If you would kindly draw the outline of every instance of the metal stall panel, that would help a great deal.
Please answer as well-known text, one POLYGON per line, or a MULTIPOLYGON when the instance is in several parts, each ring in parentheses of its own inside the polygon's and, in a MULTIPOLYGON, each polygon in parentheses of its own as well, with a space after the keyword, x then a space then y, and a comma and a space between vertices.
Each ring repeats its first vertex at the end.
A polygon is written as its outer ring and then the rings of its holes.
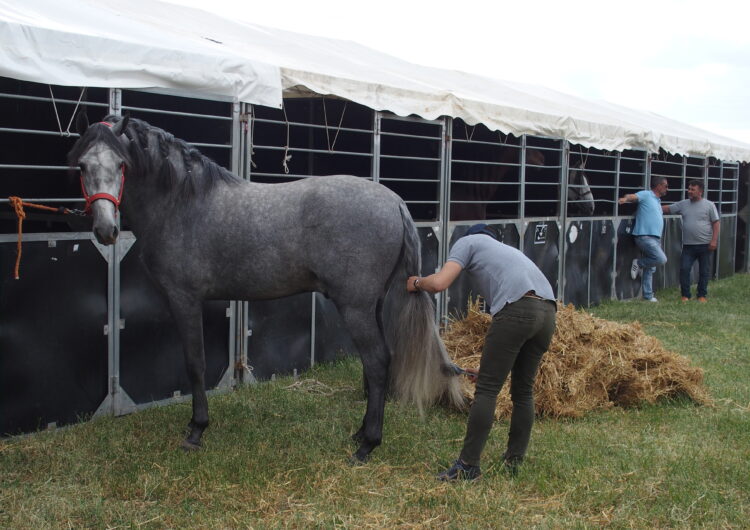
POLYGON ((560 229, 557 221, 537 221, 528 223, 524 223, 525 227, 523 253, 531 259, 544 274, 552 286, 555 296, 559 298, 558 289, 558 284, 560 261, 559 243, 560 239, 560 229))
POLYGON ((16 256, 17 218, 9 203, 9 196, 17 196, 28 202, 74 209, 82 206, 80 183, 68 170, 66 156, 76 139, 74 120, 77 110, 108 107, 108 90, 53 86, 0 77, 0 242, 0 435, 33 431, 51 424, 69 424, 95 412, 105 399, 108 391, 108 367, 111 338, 105 335, 109 318, 107 302, 109 267, 90 237, 90 220, 83 217, 46 212, 26 207, 19 280, 12 280, 16 256))
POLYGON ((482 124, 471 126, 459 119, 454 119, 452 125, 449 184, 449 220, 454 222, 459 221, 476 222, 503 219, 517 219, 521 217, 521 182, 523 155, 522 138, 511 135, 504 135, 496 131, 491 131, 482 124))
POLYGON ((59 235, 48 234, 41 237, 27 236, 23 246, 20 280, 13 280, 11 274, 16 256, 16 242, 7 237, 0 240, 0 349, 0 436, 37 430, 51 423, 58 425, 73 423, 95 412, 108 393, 108 303, 108 264, 92 241, 86 238, 61 239, 59 235))
POLYGON ((568 152, 568 190, 566 200, 567 205, 566 212, 567 216, 576 218, 596 216, 613 216, 617 197, 618 153, 612 153, 592 148, 585 148, 579 145, 570 145, 568 152), (593 200, 589 200, 585 193, 588 189, 593 200))
MULTIPOLYGON (((576 221, 568 221, 565 233, 565 274, 562 301, 567 304, 571 303, 577 306, 590 306, 589 297, 591 262, 590 264, 592 227, 591 221, 578 220, 576 221)), ((597 268, 605 264, 596 263, 597 268)))
MULTIPOLYGON (((120 290, 115 292, 117 308, 120 314, 119 339, 116 358, 119 362, 115 369, 120 385, 130 404, 139 406, 191 392, 184 361, 182 345, 165 298, 149 277, 139 258, 140 248, 124 219, 121 241, 130 241, 134 246, 125 248, 124 255, 117 265, 120 290)), ((117 108, 162 129, 195 147, 211 160, 228 169, 233 169, 233 109, 231 103, 201 99, 197 99, 145 91, 123 90, 117 108)), ((204 344, 206 364, 206 389, 230 387, 234 374, 233 329, 229 301, 204 302, 204 344)), ((114 414, 130 412, 131 406, 120 407, 116 404, 114 414)))

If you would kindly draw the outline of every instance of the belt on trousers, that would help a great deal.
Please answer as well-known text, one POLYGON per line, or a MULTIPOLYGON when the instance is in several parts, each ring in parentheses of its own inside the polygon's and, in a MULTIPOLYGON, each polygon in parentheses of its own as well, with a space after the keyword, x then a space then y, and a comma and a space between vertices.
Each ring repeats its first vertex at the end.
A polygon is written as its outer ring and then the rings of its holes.
POLYGON ((547 300, 539 296, 532 290, 533 291, 529 291, 523 295, 523 297, 536 299, 541 300, 547 300))

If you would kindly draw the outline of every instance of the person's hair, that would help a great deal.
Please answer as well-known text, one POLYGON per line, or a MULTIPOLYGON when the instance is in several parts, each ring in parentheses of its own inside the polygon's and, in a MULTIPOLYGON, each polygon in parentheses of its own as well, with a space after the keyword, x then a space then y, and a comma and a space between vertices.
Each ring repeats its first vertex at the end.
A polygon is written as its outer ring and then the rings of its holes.
POLYGON ((664 181, 667 181, 667 178, 663 176, 652 176, 651 179, 651 189, 654 189, 664 181))
POLYGON ((701 191, 702 194, 704 190, 704 185, 702 181, 697 179, 693 179, 688 182, 688 186, 694 186, 698 187, 701 191))
POLYGON ((498 231, 493 227, 483 223, 481 223, 470 226, 465 235, 484 234, 489 236, 496 240, 500 240, 498 231))

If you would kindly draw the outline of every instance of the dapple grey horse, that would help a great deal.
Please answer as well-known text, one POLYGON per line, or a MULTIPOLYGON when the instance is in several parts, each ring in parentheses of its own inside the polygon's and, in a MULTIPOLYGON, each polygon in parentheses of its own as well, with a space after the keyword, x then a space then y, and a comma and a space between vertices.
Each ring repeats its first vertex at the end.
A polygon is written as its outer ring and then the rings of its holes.
POLYGON ((368 405, 360 428, 352 437, 360 444, 352 458, 362 462, 381 442, 386 388, 397 397, 421 408, 441 400, 460 408, 464 402, 454 370, 437 332, 432 301, 427 293, 409 294, 405 288, 406 277, 420 272, 420 246, 416 228, 403 201, 386 187, 354 176, 315 177, 285 184, 259 184, 245 181, 218 166, 185 142, 141 120, 109 116, 89 127, 87 118, 79 122, 80 137, 69 154, 70 168, 79 167, 86 208, 93 216, 93 231, 100 244, 114 244, 118 235, 117 211, 121 208, 141 246, 141 258, 151 276, 166 297, 182 341, 192 392, 192 416, 184 448, 198 448, 209 419, 204 379, 205 366, 202 323, 202 301, 210 299, 262 300, 318 290, 334 301, 358 349, 363 369, 368 405), (389 305, 399 308, 383 316, 384 299, 390 289, 389 305))

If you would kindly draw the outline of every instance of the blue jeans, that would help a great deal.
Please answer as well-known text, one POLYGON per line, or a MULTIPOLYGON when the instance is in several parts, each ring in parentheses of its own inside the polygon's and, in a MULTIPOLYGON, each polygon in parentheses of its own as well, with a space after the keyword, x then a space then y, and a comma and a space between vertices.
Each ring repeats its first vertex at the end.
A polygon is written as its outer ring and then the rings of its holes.
POLYGON ((680 281, 681 293, 683 297, 690 298, 691 272, 693 264, 697 258, 699 265, 699 278, 697 290, 697 297, 707 297, 707 287, 710 275, 710 260, 711 252, 708 248, 708 244, 698 244, 696 245, 683 245, 680 263, 680 281))
POLYGON ((666 264, 667 258, 661 247, 660 237, 650 236, 635 236, 635 240, 636 246, 642 251, 642 257, 638 260, 638 264, 642 267, 642 294, 644 299, 649 299, 653 298, 653 276, 657 265, 666 264))

